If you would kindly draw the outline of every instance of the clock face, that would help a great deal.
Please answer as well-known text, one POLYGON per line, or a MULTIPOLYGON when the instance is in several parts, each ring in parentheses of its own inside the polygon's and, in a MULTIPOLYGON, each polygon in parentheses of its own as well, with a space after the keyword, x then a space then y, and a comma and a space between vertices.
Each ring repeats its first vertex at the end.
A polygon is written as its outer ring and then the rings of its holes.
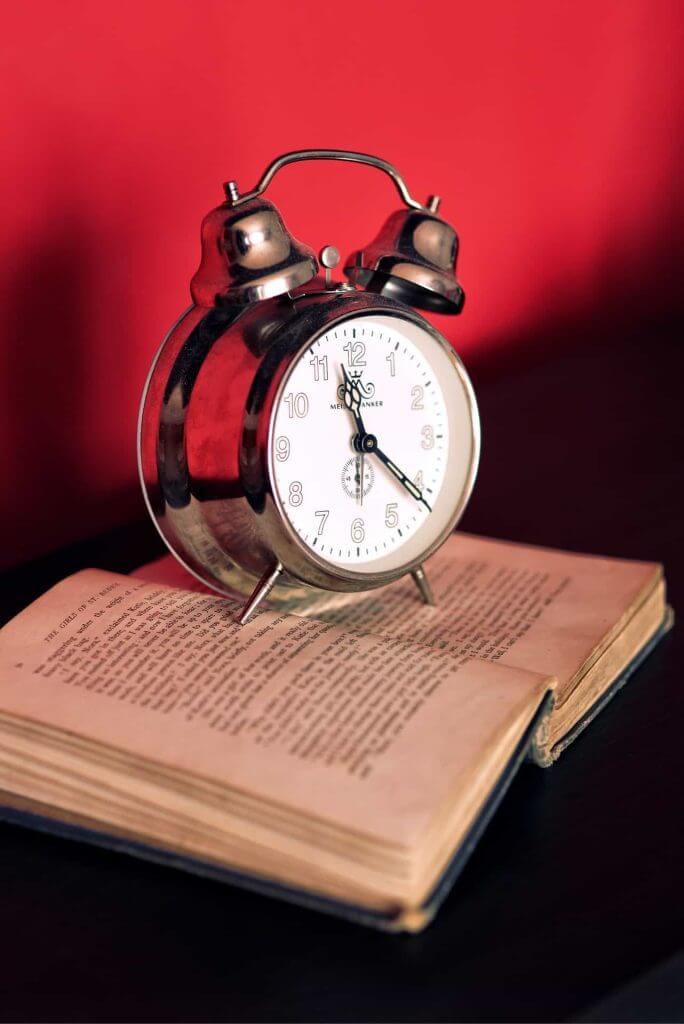
POLYGON ((468 497, 477 462, 479 431, 473 395, 464 370, 447 345, 418 323, 397 316, 366 313, 338 321, 299 352, 280 385, 272 415, 269 442, 270 468, 276 502, 291 528, 312 558, 349 574, 391 573, 417 561, 443 537, 468 497))

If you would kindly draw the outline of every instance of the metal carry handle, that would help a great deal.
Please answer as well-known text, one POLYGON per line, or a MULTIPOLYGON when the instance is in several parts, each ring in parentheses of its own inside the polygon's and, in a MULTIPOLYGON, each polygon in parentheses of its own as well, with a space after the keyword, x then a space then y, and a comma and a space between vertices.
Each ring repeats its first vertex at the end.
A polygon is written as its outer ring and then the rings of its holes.
POLYGON ((224 186, 227 196, 233 207, 237 207, 261 195, 266 189, 278 171, 289 164, 317 160, 331 160, 363 164, 374 167, 388 175, 393 182, 402 200, 408 208, 435 213, 439 203, 439 197, 431 197, 427 207, 412 198, 402 177, 394 166, 381 158, 359 152, 333 149, 306 149, 283 154, 272 161, 253 190, 240 195, 235 181, 229 181, 224 186))

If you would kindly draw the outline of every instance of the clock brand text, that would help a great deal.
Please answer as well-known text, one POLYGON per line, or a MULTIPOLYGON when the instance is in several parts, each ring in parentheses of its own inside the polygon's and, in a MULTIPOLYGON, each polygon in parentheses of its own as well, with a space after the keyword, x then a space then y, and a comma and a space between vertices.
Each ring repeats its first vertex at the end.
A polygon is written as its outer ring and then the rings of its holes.
MULTIPOLYGON (((380 407, 384 405, 383 400, 362 400, 360 404, 360 408, 380 407)), ((333 410, 346 409, 346 407, 343 403, 337 402, 339 403, 331 403, 329 407, 333 410)))

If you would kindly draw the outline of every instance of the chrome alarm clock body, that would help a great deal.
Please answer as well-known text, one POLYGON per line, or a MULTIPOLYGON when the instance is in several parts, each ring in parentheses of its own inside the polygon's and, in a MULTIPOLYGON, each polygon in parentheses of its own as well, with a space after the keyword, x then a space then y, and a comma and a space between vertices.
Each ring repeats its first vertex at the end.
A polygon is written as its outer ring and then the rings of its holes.
POLYGON ((273 162, 254 191, 241 197, 233 181, 226 186, 227 201, 204 218, 202 263, 191 285, 193 303, 169 332, 156 356, 144 390, 139 421, 139 468, 148 509, 170 550, 199 580, 223 595, 250 595, 240 620, 244 622, 267 594, 278 600, 296 602, 317 591, 360 591, 378 587, 411 572, 425 601, 432 599, 422 565, 454 529, 472 491, 479 455, 479 425, 476 401, 464 367, 449 344, 411 305, 446 312, 460 312, 464 295, 453 274, 458 242, 454 230, 437 216, 435 198, 424 207, 411 198, 397 171, 379 158, 330 149, 289 154, 273 162), (313 251, 291 237, 274 205, 260 196, 280 166, 305 159, 340 159, 372 164, 390 175, 407 207, 391 216, 373 244, 352 257, 345 268, 347 283, 333 283, 330 276, 337 255, 331 246, 323 251, 324 277, 313 251))

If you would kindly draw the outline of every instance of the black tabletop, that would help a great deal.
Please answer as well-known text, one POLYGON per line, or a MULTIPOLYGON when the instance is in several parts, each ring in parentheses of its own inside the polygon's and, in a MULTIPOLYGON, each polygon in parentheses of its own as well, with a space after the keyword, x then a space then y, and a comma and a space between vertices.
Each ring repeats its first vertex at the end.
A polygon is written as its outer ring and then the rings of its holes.
MULTIPOLYGON (((8 826, 0 826, 0 1019, 5 1020, 283 1021, 622 1020, 684 1019, 678 949, 682 943, 682 810, 684 689, 681 628, 675 628, 615 700, 550 770, 524 766, 455 888, 428 930, 416 936, 391 936, 118 854, 8 826)), ((586 335, 571 347, 550 336, 542 347, 471 367, 484 421, 482 470, 463 527, 473 532, 599 554, 663 560, 675 609, 684 607, 681 486, 683 426, 681 389, 683 362, 679 331, 654 329, 636 340, 586 335)), ((5 575, 0 608, 4 619, 68 571, 89 565, 126 571, 161 550, 152 527, 142 522, 5 575)))

